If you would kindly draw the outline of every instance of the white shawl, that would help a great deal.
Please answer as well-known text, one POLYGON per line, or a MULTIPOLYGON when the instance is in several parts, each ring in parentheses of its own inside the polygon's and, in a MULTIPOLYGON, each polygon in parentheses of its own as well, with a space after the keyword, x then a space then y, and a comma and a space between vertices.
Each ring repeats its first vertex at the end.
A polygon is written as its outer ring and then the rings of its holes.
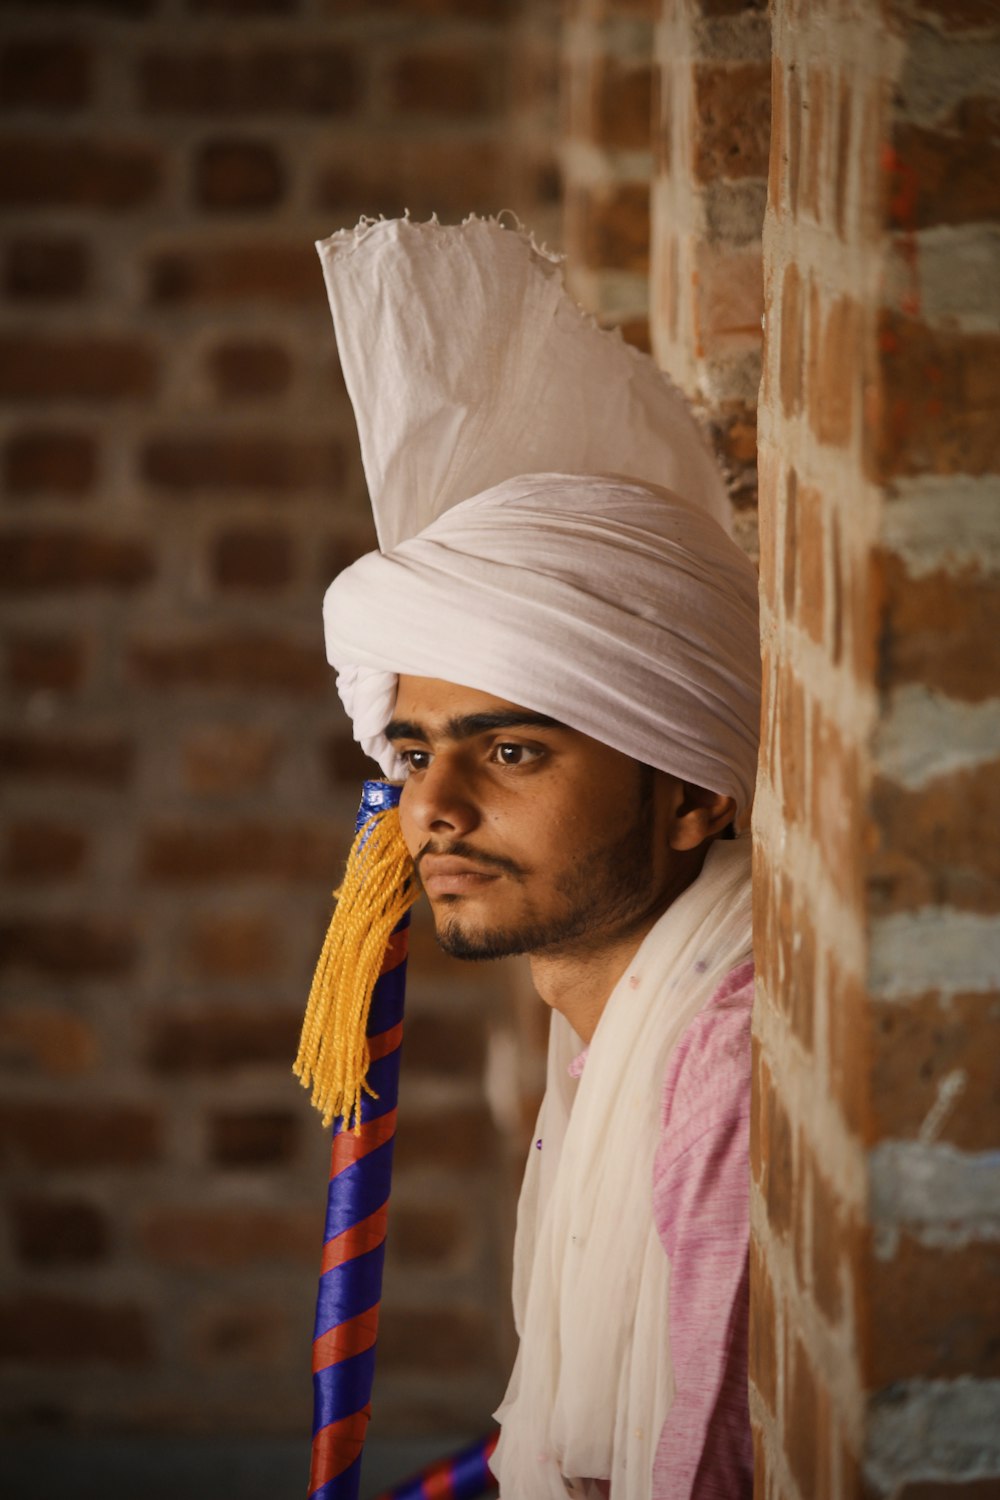
POLYGON ((546 1090, 520 1196, 515 1249, 513 1300, 521 1349, 498 1416, 503 1431, 491 1465, 500 1479, 502 1500, 567 1500, 563 1477, 611 1479, 613 1500, 649 1500, 653 1457, 674 1390, 668 1336, 669 1264, 652 1216, 652 1168, 660 1126, 661 1091, 669 1056, 689 1022, 703 1008, 728 972, 751 954, 750 839, 714 843, 699 878, 676 900, 645 939, 610 997, 594 1036, 578 1086, 566 1069, 581 1043, 561 1016, 553 1015, 546 1090))

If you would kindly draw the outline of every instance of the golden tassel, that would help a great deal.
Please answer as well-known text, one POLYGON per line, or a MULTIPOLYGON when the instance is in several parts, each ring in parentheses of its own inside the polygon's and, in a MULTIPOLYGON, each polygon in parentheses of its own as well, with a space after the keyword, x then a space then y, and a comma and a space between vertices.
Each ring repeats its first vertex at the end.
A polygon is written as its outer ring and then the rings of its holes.
POLYGON ((366 1031, 371 1001, 391 933, 419 894, 413 865, 403 839, 397 808, 378 812, 361 827, 350 852, 342 884, 335 894, 337 903, 312 982, 294 1070, 305 1088, 312 1086, 312 1103, 322 1113, 325 1126, 338 1116, 360 1132, 362 1091, 377 1097, 365 1080, 370 1060, 366 1031))

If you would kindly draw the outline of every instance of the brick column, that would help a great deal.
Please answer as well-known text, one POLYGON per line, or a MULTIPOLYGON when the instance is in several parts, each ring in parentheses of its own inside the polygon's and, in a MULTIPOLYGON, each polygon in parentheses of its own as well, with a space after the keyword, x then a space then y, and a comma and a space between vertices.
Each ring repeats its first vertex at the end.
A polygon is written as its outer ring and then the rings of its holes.
POLYGON ((621 326, 625 337, 648 349, 649 192, 652 161, 650 146, 653 0, 575 0, 569 8, 563 36, 563 131, 562 160, 565 184, 565 244, 568 255, 567 280, 573 294, 607 326, 621 326))
POLYGON ((656 32, 655 57, 658 88, 654 124, 655 169, 652 192, 652 262, 650 284, 654 352, 660 364, 704 412, 730 481, 730 490, 738 512, 738 536, 750 552, 756 551, 756 405, 760 374, 762 291, 761 246, 769 136, 770 28, 764 0, 662 0, 656 32))
POLYGON ((1000 1363, 997 1350, 1000 1205, 995 1166, 1000 950, 1000 877, 995 838, 1000 677, 1000 528, 997 523, 999 316, 996 288, 998 29, 995 6, 926 1, 870 7, 779 0, 774 7, 774 109, 765 250, 766 341, 760 420, 762 626, 765 664, 764 741, 756 808, 757 1076, 754 1114, 752 1402, 761 1498, 987 1496, 1000 1486, 1000 1363))

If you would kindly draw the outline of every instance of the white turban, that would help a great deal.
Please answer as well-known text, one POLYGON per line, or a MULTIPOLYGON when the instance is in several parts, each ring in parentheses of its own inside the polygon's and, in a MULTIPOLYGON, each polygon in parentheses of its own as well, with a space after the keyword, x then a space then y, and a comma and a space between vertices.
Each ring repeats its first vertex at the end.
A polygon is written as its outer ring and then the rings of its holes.
POLYGON ((652 361, 594 325, 565 295, 556 265, 523 234, 480 219, 452 228, 403 220, 367 223, 319 244, 344 373, 355 410, 381 549, 342 572, 327 592, 324 611, 327 651, 357 739, 393 779, 403 768, 383 735, 394 708, 397 673, 439 678, 490 693, 554 718, 634 758, 734 798, 740 811, 751 801, 757 754, 760 673, 755 569, 728 535, 729 508, 723 483, 685 401, 652 361))

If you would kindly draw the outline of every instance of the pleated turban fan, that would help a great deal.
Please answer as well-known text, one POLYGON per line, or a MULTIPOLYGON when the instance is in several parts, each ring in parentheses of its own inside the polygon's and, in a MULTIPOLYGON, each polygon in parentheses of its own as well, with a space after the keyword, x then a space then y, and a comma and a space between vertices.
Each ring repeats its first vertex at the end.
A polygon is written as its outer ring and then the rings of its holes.
POLYGON ((404 772, 385 736, 400 673, 439 678, 494 695, 548 715, 644 763, 734 798, 740 812, 750 804, 758 752, 759 670, 756 571, 731 537, 730 508, 722 477, 684 398, 651 359, 595 325, 565 294, 558 258, 540 250, 522 230, 471 217, 458 227, 401 220, 365 222, 318 244, 347 388, 355 411, 380 548, 338 575, 323 604, 326 646, 356 738, 391 780, 404 772))

